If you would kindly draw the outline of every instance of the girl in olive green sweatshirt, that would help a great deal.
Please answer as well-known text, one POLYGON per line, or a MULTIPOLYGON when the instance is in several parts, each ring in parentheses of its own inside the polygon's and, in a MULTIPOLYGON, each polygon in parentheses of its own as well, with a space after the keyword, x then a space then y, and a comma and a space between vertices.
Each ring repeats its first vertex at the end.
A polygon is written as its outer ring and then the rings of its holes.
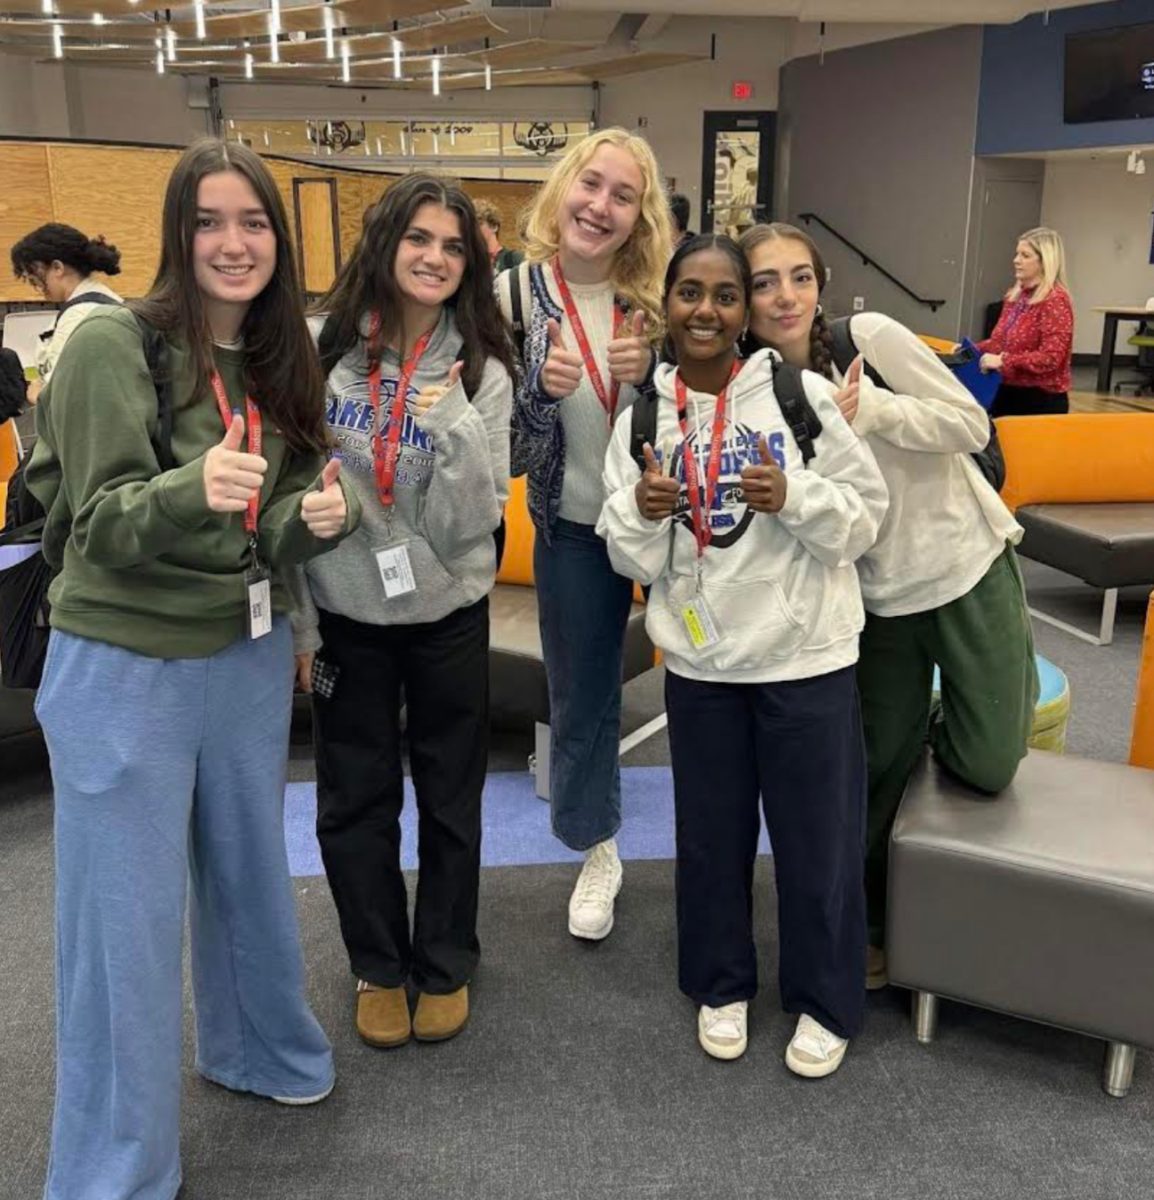
POLYGON ((48 510, 43 553, 60 572, 50 589, 53 627, 37 707, 51 756, 56 802, 57 1096, 46 1200, 172 1200, 180 1186, 181 947, 187 883, 191 882, 192 967, 197 1021, 197 1070, 214 1083, 296 1105, 322 1100, 333 1087, 332 1050, 308 1007, 281 822, 293 669, 282 572, 336 544, 359 519, 359 505, 339 481, 339 459, 327 464, 322 382, 305 327, 282 201, 261 159, 245 148, 205 139, 184 152, 165 196, 162 259, 152 290, 140 305, 93 314, 72 336, 42 400, 27 484, 48 510), (148 326, 162 331, 164 360, 159 394, 145 352, 148 326), (167 430, 160 395, 172 406, 167 430))

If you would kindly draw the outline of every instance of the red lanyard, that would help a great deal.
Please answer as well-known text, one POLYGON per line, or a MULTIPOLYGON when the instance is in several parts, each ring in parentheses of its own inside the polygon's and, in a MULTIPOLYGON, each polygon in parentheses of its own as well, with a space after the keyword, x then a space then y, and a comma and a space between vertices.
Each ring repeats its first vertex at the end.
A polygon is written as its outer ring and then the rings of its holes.
POLYGON ((712 529, 706 522, 706 515, 712 509, 719 477, 726 421, 726 411, 729 386, 740 369, 740 363, 735 361, 727 385, 716 397, 709 455, 706 470, 704 505, 702 501, 699 470, 695 454, 690 443, 687 416, 687 389, 678 371, 674 379, 678 418, 683 438, 683 458, 685 479, 692 516, 694 533, 699 559, 712 539, 712 529))
MULTIPOLYGON (((250 396, 246 396, 246 430, 248 453, 260 456, 262 447, 262 433, 261 414, 250 396)), ((214 391, 222 421, 227 432, 231 426, 233 417, 226 390, 219 372, 214 372, 211 378, 211 383, 214 391)), ((257 530, 260 496, 259 491, 249 500, 244 519, 244 528, 251 540, 255 540, 257 530)))
MULTIPOLYGON (((607 394, 600 370, 593 356, 592 349, 569 287, 565 279, 558 259, 554 257, 552 264, 555 281, 562 300, 566 315, 578 344, 590 380, 611 426, 616 412, 621 381, 614 379, 607 394)), ((613 331, 614 335, 624 318, 624 311, 615 300, 613 331)))
MULTIPOLYGON (((374 472, 380 503, 387 508, 395 503, 395 482, 403 419, 408 390, 412 376, 435 331, 430 329, 418 339, 410 355, 403 363, 397 381, 395 394, 386 435, 382 437, 380 426, 381 365, 378 359, 372 359, 369 377, 370 398, 374 413, 372 443, 374 462, 374 472)), ((380 316, 374 313, 370 321, 369 337, 370 348, 380 329, 380 316)))

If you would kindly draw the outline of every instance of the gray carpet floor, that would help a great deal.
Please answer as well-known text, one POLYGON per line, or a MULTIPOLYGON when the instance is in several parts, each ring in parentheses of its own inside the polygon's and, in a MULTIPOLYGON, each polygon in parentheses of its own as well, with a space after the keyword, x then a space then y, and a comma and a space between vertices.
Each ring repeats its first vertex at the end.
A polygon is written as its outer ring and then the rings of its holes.
MULTIPOLYGON (((565 932, 564 910, 573 875, 571 867, 508 867, 483 872, 481 933, 484 949, 469 1028, 454 1042, 378 1053, 360 1044, 352 1028, 353 994, 330 900, 322 878, 296 881, 313 1004, 336 1049, 339 1078, 333 1097, 315 1109, 291 1110, 212 1087, 187 1070, 184 1101, 185 1200, 319 1200, 400 1197, 410 1200, 600 1200, 606 1198, 833 1200, 881 1197, 903 1200, 1147 1200, 1154 1192, 1154 1076, 1150 1054, 1140 1054, 1133 1093, 1112 1101, 1099 1088, 1103 1045, 1091 1039, 955 1004, 944 1004, 937 1043, 926 1049, 912 1038, 906 994, 891 989, 871 996, 868 1026, 837 1075, 820 1083, 797 1080, 781 1062, 793 1021, 778 1008, 771 862, 758 866, 758 934, 763 990, 752 1006, 750 1052, 732 1065, 710 1061, 696 1046, 694 1009, 676 990, 671 863, 628 863, 616 931, 601 946, 578 944, 565 932)), ((36 1200, 42 1184, 52 1099, 51 801, 42 751, 34 738, 0 745, 0 1200, 36 1200)), ((1123 593, 1116 645, 1097 649, 1036 623, 1037 648, 1067 671, 1073 696, 1068 752, 1121 761, 1126 757, 1145 594, 1123 593)), ((1096 624, 1096 596, 1060 575, 1026 564, 1032 601, 1089 629, 1096 624)), ((624 728, 634 729, 661 711, 661 672, 652 672, 626 688, 624 728)), ((492 770, 521 769, 532 742, 526 729, 504 729, 495 736, 492 770)), ((663 733, 630 753, 631 766, 669 761, 663 733)), ((311 778, 306 726, 293 746, 292 776, 311 778)))

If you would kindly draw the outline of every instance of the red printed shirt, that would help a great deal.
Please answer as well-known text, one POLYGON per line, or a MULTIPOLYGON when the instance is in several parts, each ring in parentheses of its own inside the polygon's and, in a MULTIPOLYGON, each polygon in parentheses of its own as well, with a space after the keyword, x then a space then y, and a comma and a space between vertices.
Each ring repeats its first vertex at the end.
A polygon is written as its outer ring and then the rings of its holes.
POLYGON ((1071 384, 1071 362, 1074 318, 1069 293, 1056 286, 1045 299, 1036 304, 1028 303, 1029 292, 1023 291, 1017 300, 1004 302, 998 321, 989 339, 975 343, 983 353, 1001 354, 1003 362, 1001 372, 1004 383, 1014 386, 1037 388, 1050 393, 1067 393, 1071 384))

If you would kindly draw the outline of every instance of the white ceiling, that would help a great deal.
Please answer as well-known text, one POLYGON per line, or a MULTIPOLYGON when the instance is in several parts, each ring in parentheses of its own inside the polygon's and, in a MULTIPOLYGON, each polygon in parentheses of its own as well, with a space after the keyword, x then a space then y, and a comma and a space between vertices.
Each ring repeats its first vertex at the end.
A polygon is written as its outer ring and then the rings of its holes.
MULTIPOLYGON (((470 0, 334 0, 337 24, 350 35, 345 50, 354 66, 347 80, 354 85, 392 83, 374 33, 398 33, 410 65, 396 86, 425 86, 431 55, 441 55, 452 82, 459 86, 485 86, 485 64, 491 61, 494 85, 581 84, 700 58, 709 50, 689 30, 735 18, 758 19, 796 29, 796 52, 809 40, 816 45, 818 23, 825 22, 831 44, 852 44, 939 26, 1009 23, 1045 9, 1035 0, 470 0)), ((314 53, 322 14, 321 0, 281 0, 284 61, 277 64, 266 30, 270 0, 202 0, 208 27, 207 41, 195 39, 193 0, 172 0, 170 7, 154 12, 150 0, 46 0, 54 15, 44 14, 45 0, 0 0, 0 51, 42 59, 52 58, 54 27, 65 57, 83 62, 154 69, 160 34, 172 38, 166 58, 172 70, 241 78, 245 52, 251 48, 258 80, 336 82, 340 74, 332 59, 318 59, 314 53)), ((1050 10, 1081 5, 1086 0, 1055 0, 1050 10)))

